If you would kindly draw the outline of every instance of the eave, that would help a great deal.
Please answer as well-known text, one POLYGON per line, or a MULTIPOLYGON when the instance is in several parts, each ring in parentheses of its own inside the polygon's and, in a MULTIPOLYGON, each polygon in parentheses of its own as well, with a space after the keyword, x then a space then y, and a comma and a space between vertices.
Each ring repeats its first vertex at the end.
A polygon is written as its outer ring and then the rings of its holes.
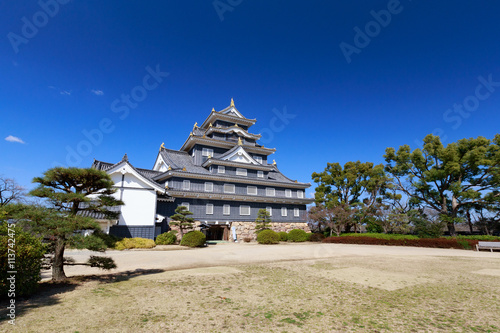
POLYGON ((173 170, 157 176, 155 177, 155 181, 163 181, 175 177, 195 179, 212 180, 216 181, 220 181, 232 183, 237 183, 257 185, 280 187, 286 188, 303 189, 309 188, 312 185, 309 183, 289 183, 279 182, 267 180, 259 180, 255 178, 243 178, 231 176, 218 176, 214 174, 200 174, 181 171, 177 171, 173 170))
POLYGON ((225 160, 221 160, 212 158, 208 158, 201 166, 206 168, 212 165, 222 165, 226 166, 239 167, 243 168, 250 169, 265 171, 269 171, 274 170, 272 166, 261 165, 257 165, 245 163, 241 163, 225 160))
MULTIPOLYGON (((179 149, 188 152, 196 144, 202 144, 207 146, 211 146, 229 149, 233 148, 235 145, 235 143, 211 138, 205 138, 193 136, 190 135, 186 140, 182 147, 179 149)), ((258 154, 266 155, 267 156, 272 154, 277 150, 273 148, 258 147, 244 144, 242 145, 246 151, 258 154)))
POLYGON ((178 198, 188 198, 216 200, 241 201, 251 202, 272 203, 290 204, 305 205, 312 203, 315 199, 301 198, 303 199, 297 198, 269 197, 255 196, 247 195, 225 194, 206 192, 194 192, 178 190, 168 190, 168 194, 173 197, 178 198))
POLYGON ((202 124, 200 127, 202 128, 206 128, 208 127, 210 123, 214 123, 217 119, 229 122, 230 123, 234 123, 247 126, 249 127, 254 124, 256 123, 256 119, 250 119, 233 116, 219 113, 213 110, 210 114, 202 124))

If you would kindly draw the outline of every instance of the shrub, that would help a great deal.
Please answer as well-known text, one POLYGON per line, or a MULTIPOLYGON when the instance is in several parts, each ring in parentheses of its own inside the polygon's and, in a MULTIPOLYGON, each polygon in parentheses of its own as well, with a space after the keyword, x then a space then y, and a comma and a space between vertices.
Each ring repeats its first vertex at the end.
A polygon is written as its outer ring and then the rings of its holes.
POLYGON ((304 230, 300 229, 292 229, 288 234, 288 240, 292 242, 303 242, 308 241, 309 237, 309 236, 304 230))
POLYGON ((198 231, 190 231, 184 235, 180 243, 180 245, 184 246, 193 247, 201 247, 205 246, 206 241, 206 237, 202 232, 198 231))
POLYGON ((310 234, 310 241, 313 242, 322 242, 326 237, 321 233, 312 233, 314 234, 310 234))
POLYGON ((138 248, 151 248, 155 247, 155 243, 152 239, 140 238, 123 238, 123 239, 117 242, 116 243, 114 248, 117 250, 131 249, 138 248))
POLYGON ((42 267, 42 259, 46 251, 46 246, 42 244, 39 238, 35 237, 18 226, 10 226, 5 222, 1 222, 0 228, 0 297, 6 297, 10 288, 10 284, 7 279, 10 275, 7 271, 17 271, 15 283, 16 287, 15 297, 30 295, 36 291, 40 280, 40 271, 42 267), (8 252, 9 248, 16 250, 14 267, 9 266, 8 257, 8 252), (9 246, 9 232, 15 240, 15 244, 13 248, 9 246))
POLYGON ((342 236, 340 237, 368 237, 380 239, 419 239, 419 237, 418 236, 410 235, 394 234, 374 233, 345 233, 340 235, 342 236))
POLYGON ((386 239, 370 237, 360 236, 355 237, 351 236, 345 236, 343 237, 329 237, 322 241, 328 243, 356 244, 379 245, 409 246, 419 247, 440 248, 444 248, 467 249, 474 248, 478 241, 472 240, 463 240, 459 242, 454 238, 439 238, 405 239, 388 238, 386 239))
POLYGON ((161 234, 156 237, 156 242, 155 240, 156 245, 167 245, 176 244, 177 240, 176 232, 172 231, 170 231, 161 234))
POLYGON ((283 231, 282 231, 278 233, 279 237, 279 240, 285 242, 288 240, 288 233, 283 231))
MULTIPOLYGON (((462 240, 468 240, 487 241, 500 241, 500 237, 499 236, 483 235, 459 235, 455 238, 462 240)), ((446 237, 444 238, 448 238, 450 237, 446 237)))
POLYGON ((263 230, 257 234, 257 242, 260 244, 278 244, 280 239, 280 238, 279 234, 272 230, 266 229, 268 230, 263 230))

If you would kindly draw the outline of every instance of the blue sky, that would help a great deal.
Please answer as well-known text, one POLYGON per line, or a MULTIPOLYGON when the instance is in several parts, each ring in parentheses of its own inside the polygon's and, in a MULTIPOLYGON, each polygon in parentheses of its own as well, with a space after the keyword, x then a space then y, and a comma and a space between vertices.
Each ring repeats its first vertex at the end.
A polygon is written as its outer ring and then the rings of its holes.
POLYGON ((282 172, 293 179, 310 182, 311 173, 324 170, 327 162, 368 161, 382 164, 385 147, 409 144, 415 149, 426 134, 433 132, 452 142, 465 137, 492 137, 499 132, 500 114, 500 42, 498 32, 499 1, 358 1, 354 2, 222 0, 218 1, 9 1, 0 3, 0 114, 0 175, 15 178, 21 185, 32 188, 31 179, 56 164, 89 167, 94 159, 117 163, 126 152, 132 165, 151 169, 161 142, 168 148, 179 149, 196 122, 201 124, 213 107, 218 110, 228 106, 233 96, 237 107, 246 117, 258 119, 251 132, 265 134, 265 146, 278 148, 273 156, 282 172), (127 103, 121 99, 127 96, 134 96, 127 103))

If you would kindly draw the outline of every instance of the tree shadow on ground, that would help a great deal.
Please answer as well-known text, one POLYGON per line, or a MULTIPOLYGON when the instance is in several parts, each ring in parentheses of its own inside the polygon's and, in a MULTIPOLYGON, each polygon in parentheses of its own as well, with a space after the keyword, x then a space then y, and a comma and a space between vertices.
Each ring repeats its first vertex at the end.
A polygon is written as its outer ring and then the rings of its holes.
MULTIPOLYGON (((89 282, 112 283, 125 281, 138 276, 161 273, 165 271, 160 269, 138 269, 117 273, 98 275, 73 276, 62 282, 57 282, 49 281, 40 283, 37 293, 28 297, 20 297, 16 298, 15 318, 17 319, 34 308, 52 306, 60 303, 60 295, 74 290, 79 286, 89 282)), ((0 301, 0 324, 11 319, 8 315, 10 310, 8 308, 10 300, 3 295, 0 301)))

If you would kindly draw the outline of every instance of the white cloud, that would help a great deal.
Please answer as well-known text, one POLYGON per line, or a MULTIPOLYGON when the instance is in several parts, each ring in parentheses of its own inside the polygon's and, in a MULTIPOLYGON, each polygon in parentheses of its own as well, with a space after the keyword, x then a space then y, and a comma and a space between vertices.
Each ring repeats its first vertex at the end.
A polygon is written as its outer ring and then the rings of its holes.
POLYGON ((104 95, 104 92, 101 90, 92 89, 91 92, 96 95, 100 96, 104 95))
POLYGON ((25 144, 25 142, 21 139, 17 137, 10 135, 4 139, 9 142, 15 142, 23 144, 25 144))
POLYGON ((61 92, 60 90, 60 94, 63 95, 69 95, 67 96, 71 95, 71 91, 62 90, 61 92))

